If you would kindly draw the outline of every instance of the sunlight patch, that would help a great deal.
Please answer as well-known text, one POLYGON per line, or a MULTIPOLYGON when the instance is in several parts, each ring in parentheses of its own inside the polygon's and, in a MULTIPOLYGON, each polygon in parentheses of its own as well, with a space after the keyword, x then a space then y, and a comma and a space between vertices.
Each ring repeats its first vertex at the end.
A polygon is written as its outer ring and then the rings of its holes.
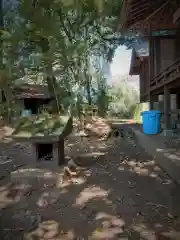
POLYGON ((79 195, 76 200, 75 206, 76 205, 82 205, 86 204, 89 200, 91 200, 95 198, 106 198, 108 194, 108 191, 106 191, 103 189, 99 187, 91 186, 86 188, 79 194, 79 195))
POLYGON ((93 232, 92 237, 94 239, 114 239, 114 237, 116 237, 118 235, 122 234, 124 232, 121 228, 117 227, 113 227, 115 228, 106 228, 108 229, 104 228, 106 229, 101 228, 97 229, 93 232))
POLYGON ((41 178, 52 179, 56 178, 57 174, 51 171, 43 170, 36 168, 26 168, 28 169, 23 168, 21 169, 20 169, 11 173, 11 177, 14 178, 23 178, 27 177, 32 178, 41 178))
POLYGON ((124 227, 125 223, 123 219, 119 218, 115 217, 117 216, 110 215, 104 212, 99 212, 96 216, 96 220, 105 220, 102 223, 105 228, 105 226, 112 227, 122 227, 120 228, 124 227))

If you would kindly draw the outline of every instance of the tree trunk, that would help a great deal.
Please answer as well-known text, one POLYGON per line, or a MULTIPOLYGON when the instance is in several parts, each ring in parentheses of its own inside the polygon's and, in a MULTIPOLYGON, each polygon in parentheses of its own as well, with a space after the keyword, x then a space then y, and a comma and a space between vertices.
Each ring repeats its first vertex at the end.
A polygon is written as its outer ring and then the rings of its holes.
POLYGON ((48 89, 51 97, 52 98, 55 100, 55 107, 54 111, 57 113, 61 112, 60 111, 60 104, 59 100, 58 93, 56 93, 57 87, 58 86, 55 76, 47 76, 46 80, 48 85, 48 89))
MULTIPOLYGON (((2 33, 0 33, 0 69, 3 69, 3 44, 2 33)), ((4 27, 3 11, 3 0, 0 0, 0 29, 3 29, 4 27)), ((2 96, 3 95, 3 91, 4 90, 0 89, 1 93, 0 95, 2 96)), ((1 96, 0 102, 2 102, 2 98, 1 96)))
POLYGON ((82 104, 81 106, 82 102, 82 97, 79 93, 77 96, 77 100, 76 105, 77 115, 80 121, 81 123, 82 121, 82 104))
MULTIPOLYGON (((0 27, 1 31, 4 27, 3 10, 3 5, 2 1, 4 0, 0 0, 0 27)), ((2 33, 0 33, 0 63, 2 67, 3 59, 3 44, 2 33)))
POLYGON ((99 116, 103 117, 107 114, 105 114, 107 109, 106 107, 107 103, 106 94, 104 90, 98 90, 100 91, 100 95, 98 97, 98 110, 99 116))
POLYGON ((88 105, 92 105, 91 91, 90 77, 88 76, 86 76, 86 89, 87 95, 88 105))
POLYGON ((88 105, 92 105, 91 90, 91 78, 92 78, 90 74, 89 73, 89 66, 87 57, 87 55, 85 59, 84 74, 86 86, 86 91, 87 95, 88 105))

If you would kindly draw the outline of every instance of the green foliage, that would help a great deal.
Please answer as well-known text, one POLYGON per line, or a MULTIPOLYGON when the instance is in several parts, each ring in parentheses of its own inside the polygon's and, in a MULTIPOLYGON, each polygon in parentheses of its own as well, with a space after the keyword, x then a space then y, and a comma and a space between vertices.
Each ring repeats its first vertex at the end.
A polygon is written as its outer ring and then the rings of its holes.
MULTIPOLYGON (((106 80, 103 75, 102 69, 98 66, 97 62, 100 56, 110 62, 118 45, 131 42, 131 38, 128 39, 122 36, 117 30, 122 1, 118 0, 111 1, 103 0, 57 0, 53 1, 45 0, 16 0, 18 1, 7 0, 4 9, 4 14, 3 25, 1 29, 2 51, 1 61, 3 62, 3 71, 7 72, 5 78, 1 73, 0 80, 1 88, 5 91, 7 100, 8 108, 13 108, 11 104, 13 97, 12 90, 17 83, 22 83, 26 81, 37 84, 42 83, 48 86, 50 94, 54 99, 51 103, 51 111, 60 112, 69 109, 80 117, 81 113, 81 104, 86 101, 90 105, 94 103, 98 106, 100 115, 104 115, 108 108, 108 99, 106 80), (96 66, 93 72, 91 60, 96 57, 96 66)), ((124 108, 122 112, 126 113, 126 109, 131 107, 130 99, 126 97, 122 106, 116 108, 124 108)))
POLYGON ((50 115, 46 113, 39 114, 41 115, 30 117, 25 117, 21 118, 17 125, 15 127, 13 134, 14 137, 26 137, 24 138, 37 137, 46 136, 48 135, 59 136, 63 131, 67 124, 69 120, 69 116, 50 115))
POLYGON ((141 116, 142 108, 140 104, 137 104, 135 109, 133 118, 138 122, 141 122, 141 116))
POLYGON ((131 87, 126 84, 128 83, 122 81, 120 86, 113 86, 109 87, 108 91, 109 97, 109 107, 108 112, 109 116, 113 117, 122 118, 133 118, 136 107, 136 105, 138 101, 138 95, 136 91, 131 87))

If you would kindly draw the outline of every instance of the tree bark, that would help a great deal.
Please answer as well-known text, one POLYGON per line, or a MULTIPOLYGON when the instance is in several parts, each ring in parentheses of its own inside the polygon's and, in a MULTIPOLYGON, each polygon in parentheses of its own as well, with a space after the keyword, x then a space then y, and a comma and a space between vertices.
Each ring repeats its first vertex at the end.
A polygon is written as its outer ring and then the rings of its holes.
POLYGON ((55 92, 56 89, 57 91, 57 82, 55 76, 47 76, 46 80, 48 85, 48 88, 51 98, 55 100, 55 107, 54 111, 57 113, 60 112, 60 107, 59 102, 58 93, 55 92))
MULTIPOLYGON (((2 71, 3 67, 3 44, 2 33, 0 33, 0 68, 2 71)), ((4 27, 3 10, 3 0, 0 0, 0 29, 2 30, 4 27)), ((0 90, 1 92, 1 96, 3 96, 3 92, 2 85, 0 90)), ((3 100, 1 99, 0 99, 1 102, 3 100)))
POLYGON ((89 78, 89 76, 86 76, 86 87, 87 95, 88 105, 92 105, 91 92, 91 86, 89 78))

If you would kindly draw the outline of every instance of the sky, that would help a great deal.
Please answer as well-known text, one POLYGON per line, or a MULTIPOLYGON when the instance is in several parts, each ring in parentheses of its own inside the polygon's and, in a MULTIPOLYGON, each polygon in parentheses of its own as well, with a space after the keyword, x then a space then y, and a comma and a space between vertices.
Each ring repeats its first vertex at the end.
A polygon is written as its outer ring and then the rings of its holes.
POLYGON ((119 47, 118 47, 115 53, 115 55, 111 64, 111 73, 112 77, 119 75, 124 75, 129 73, 130 64, 132 49, 131 50, 127 50, 125 46, 121 46, 119 47))
MULTIPOLYGON (((127 50, 128 49, 124 46, 121 46, 117 48, 116 52, 110 67, 111 75, 111 79, 108 81, 111 85, 113 78, 116 83, 117 80, 119 84, 119 79, 118 76, 122 76, 124 77, 129 75, 130 65, 132 50, 133 49, 127 50)), ((132 87, 137 90, 139 90, 139 76, 129 76, 128 79, 128 84, 132 87)))

